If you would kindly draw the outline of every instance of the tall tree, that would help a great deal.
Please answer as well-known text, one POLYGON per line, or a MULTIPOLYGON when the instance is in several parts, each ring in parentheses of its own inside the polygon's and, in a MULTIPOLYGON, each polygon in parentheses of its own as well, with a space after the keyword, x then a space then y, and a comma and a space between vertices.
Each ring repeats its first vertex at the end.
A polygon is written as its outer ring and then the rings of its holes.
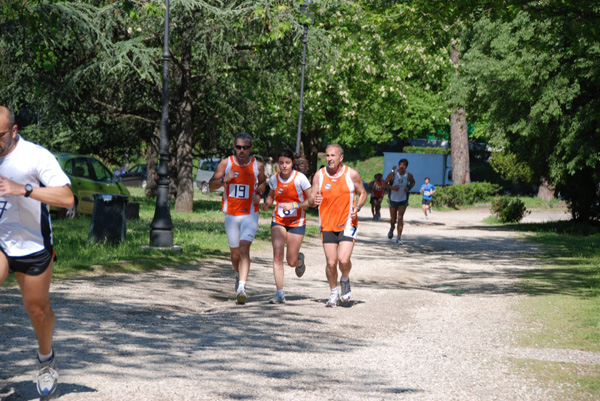
POLYGON ((541 181, 546 179, 569 200, 573 217, 581 219, 600 219, 600 196, 598 184, 600 180, 600 127, 597 117, 600 113, 600 103, 598 99, 600 76, 600 33, 598 29, 600 18, 600 7, 592 4, 567 5, 553 9, 541 7, 519 12, 513 17, 503 20, 481 19, 465 42, 464 67, 454 92, 467 102, 471 110, 488 121, 490 139, 496 145, 515 155, 518 161, 526 163, 541 181))

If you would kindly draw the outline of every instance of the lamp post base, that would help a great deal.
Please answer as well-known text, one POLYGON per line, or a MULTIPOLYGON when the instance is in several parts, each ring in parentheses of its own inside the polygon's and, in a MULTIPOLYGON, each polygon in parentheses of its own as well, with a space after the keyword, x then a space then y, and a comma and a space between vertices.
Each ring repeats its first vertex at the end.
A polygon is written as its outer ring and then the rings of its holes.
POLYGON ((154 229, 150 231, 150 247, 166 248, 170 248, 174 247, 173 242, 174 244, 174 235, 173 231, 169 230, 162 230, 154 229))

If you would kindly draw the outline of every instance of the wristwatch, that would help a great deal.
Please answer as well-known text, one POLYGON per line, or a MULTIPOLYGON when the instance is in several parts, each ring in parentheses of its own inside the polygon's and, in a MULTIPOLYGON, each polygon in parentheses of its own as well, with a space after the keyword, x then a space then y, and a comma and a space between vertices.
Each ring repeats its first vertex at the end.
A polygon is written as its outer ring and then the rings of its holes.
POLYGON ((221 176, 220 181, 222 184, 226 184, 223 176, 222 178, 221 176))
POLYGON ((29 197, 33 190, 33 186, 30 184, 26 184, 25 187, 25 193, 24 197, 29 197))

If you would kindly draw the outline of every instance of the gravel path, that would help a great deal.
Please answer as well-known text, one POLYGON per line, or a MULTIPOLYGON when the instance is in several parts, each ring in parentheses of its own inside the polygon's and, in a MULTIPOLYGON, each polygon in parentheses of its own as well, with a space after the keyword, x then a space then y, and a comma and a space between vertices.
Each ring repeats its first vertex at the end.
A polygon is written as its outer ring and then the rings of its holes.
MULTIPOLYGON (((52 284, 52 303, 58 319, 55 341, 61 377, 58 399, 67 400, 541 400, 555 399, 558 393, 529 379, 510 362, 518 358, 600 364, 600 354, 566 350, 516 348, 514 340, 517 331, 526 329, 513 308, 525 297, 514 288, 518 273, 536 266, 538 249, 499 227, 485 225, 480 221, 489 214, 485 208, 464 211, 435 213, 430 220, 422 220, 420 210, 408 209, 402 247, 386 239, 388 216, 386 210, 380 223, 369 219, 370 211, 362 210, 359 237, 353 256, 352 287, 353 299, 350 307, 324 308, 328 292, 324 271, 324 256, 319 239, 307 239, 303 246, 308 268, 304 277, 296 279, 292 269, 286 270, 286 305, 270 305, 266 302, 274 294, 270 244, 255 245, 251 251, 253 263, 248 285, 250 300, 245 306, 235 306, 233 274, 228 260, 204 261, 196 265, 141 274, 86 277, 52 284)), ((28 400, 36 398, 33 376, 34 337, 16 288, 0 288, 0 400, 28 400)), ((538 221, 568 217, 559 212, 528 215, 527 220, 538 221)))

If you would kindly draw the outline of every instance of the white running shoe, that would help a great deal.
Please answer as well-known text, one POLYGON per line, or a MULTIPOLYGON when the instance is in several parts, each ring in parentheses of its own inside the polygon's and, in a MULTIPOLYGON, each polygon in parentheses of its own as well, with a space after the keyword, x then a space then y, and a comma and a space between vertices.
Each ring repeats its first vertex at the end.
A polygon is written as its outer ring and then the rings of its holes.
POLYGON ((333 308, 338 306, 339 301, 339 297, 337 295, 335 296, 330 296, 330 297, 324 306, 333 308))
POLYGON ((37 358, 39 367, 37 375, 36 385, 38 393, 43 397, 49 396, 53 394, 57 388, 59 375, 56 366, 54 351, 52 351, 52 358, 48 361, 42 363, 37 358))
POLYGON ((286 302, 285 296, 278 296, 277 293, 274 297, 269 300, 269 303, 272 304, 281 304, 286 302))
POLYGON ((248 298, 246 293, 245 290, 241 290, 236 293, 236 303, 242 305, 246 303, 248 298))

